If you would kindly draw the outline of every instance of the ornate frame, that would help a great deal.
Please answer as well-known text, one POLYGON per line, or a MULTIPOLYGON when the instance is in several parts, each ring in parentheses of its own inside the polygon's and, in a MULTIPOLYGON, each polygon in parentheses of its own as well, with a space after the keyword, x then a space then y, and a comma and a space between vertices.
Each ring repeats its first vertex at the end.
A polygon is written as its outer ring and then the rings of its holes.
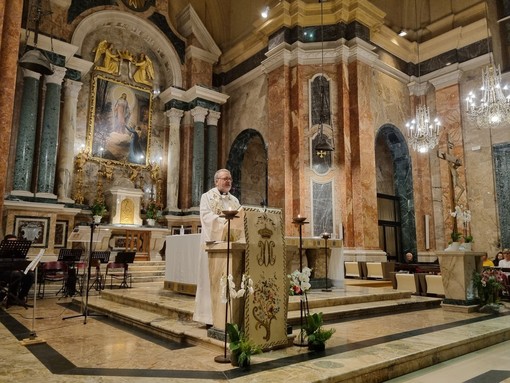
POLYGON ((144 167, 149 165, 150 156, 151 129, 153 106, 153 95, 149 89, 128 84, 96 73, 91 80, 91 84, 87 138, 87 149, 92 160, 101 161, 106 160, 117 164, 144 167))
POLYGON ((31 247, 46 248, 48 244, 49 226, 50 218, 48 217, 15 216, 14 228, 14 232, 19 238, 26 239, 32 241, 31 247), (22 231, 26 231, 24 235, 22 235, 22 231))

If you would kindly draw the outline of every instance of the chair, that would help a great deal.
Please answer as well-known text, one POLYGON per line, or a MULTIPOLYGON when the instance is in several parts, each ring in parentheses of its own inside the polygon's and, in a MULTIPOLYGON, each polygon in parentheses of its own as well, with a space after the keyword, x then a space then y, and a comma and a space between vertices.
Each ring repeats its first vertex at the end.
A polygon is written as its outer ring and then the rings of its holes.
POLYGON ((126 251, 136 251, 136 260, 143 260, 147 261, 150 260, 150 247, 151 233, 150 231, 136 230, 126 230, 126 251))
POLYGON ((68 267, 66 263, 61 261, 49 261, 41 264, 41 275, 40 282, 38 288, 38 296, 44 299, 45 289, 47 283, 60 282, 62 286, 56 294, 61 293, 59 292, 64 291, 66 279, 67 277, 68 267), (41 285, 42 287, 42 295, 41 292, 41 285))
POLYGON ((114 288, 113 287, 113 280, 115 279, 121 281, 119 288, 130 288, 132 285, 132 274, 129 274, 128 271, 129 263, 133 263, 136 255, 135 251, 126 251, 124 252, 119 252, 116 257, 114 262, 108 263, 106 268, 105 279, 105 283, 109 275, 110 277, 110 289, 114 288))
POLYGON ((107 264, 105 276, 105 283, 109 275, 110 279, 110 289, 113 289, 113 280, 120 280, 119 288, 130 288, 132 284, 132 275, 128 273, 128 264, 126 263, 111 262, 107 264))

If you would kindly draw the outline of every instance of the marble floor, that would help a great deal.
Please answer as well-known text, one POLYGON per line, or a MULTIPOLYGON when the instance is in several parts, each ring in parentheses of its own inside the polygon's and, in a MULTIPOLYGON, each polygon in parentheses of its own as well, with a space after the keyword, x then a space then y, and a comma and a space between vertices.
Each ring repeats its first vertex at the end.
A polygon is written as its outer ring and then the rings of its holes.
POLYGON ((377 315, 360 319, 341 320, 326 324, 336 330, 324 353, 311 353, 305 348, 291 347, 254 356, 249 371, 214 362, 214 357, 219 355, 218 348, 199 345, 189 345, 164 340, 108 318, 92 315, 86 317, 86 324, 70 298, 47 298, 37 301, 36 310, 18 307, 0 308, 0 383, 20 383, 37 381, 56 382, 113 382, 268 382, 385 382, 462 382, 483 383, 510 382, 510 340, 510 304, 506 303, 499 315, 452 312, 438 308, 401 313, 377 315), (465 347, 465 355, 443 362, 454 347, 465 347), (503 342, 477 351, 471 346, 491 339, 487 345, 495 343, 494 339, 503 342), (28 339, 31 331, 36 333, 36 339, 44 343, 24 345, 21 341, 28 339), (427 368, 404 375, 420 366, 427 368))

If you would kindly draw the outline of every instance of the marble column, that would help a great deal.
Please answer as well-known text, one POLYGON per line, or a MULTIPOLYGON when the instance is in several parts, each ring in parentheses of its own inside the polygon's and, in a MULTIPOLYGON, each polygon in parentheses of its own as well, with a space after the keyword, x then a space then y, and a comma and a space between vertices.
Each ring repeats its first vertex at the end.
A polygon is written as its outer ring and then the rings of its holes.
POLYGON ((192 206, 199 206, 201 196, 204 192, 205 156, 204 152, 205 136, 205 118, 209 111, 208 109, 201 107, 196 107, 190 111, 193 118, 194 131, 193 134, 193 146, 192 169, 192 206))
POLYGON ((16 151, 14 173, 13 189, 12 194, 21 195, 27 195, 31 196, 33 161, 34 161, 37 124, 39 89, 41 74, 29 70, 23 69, 23 93, 21 103, 21 111, 18 131, 16 151))
POLYGON ((67 69, 60 67, 54 67, 55 73, 50 76, 45 76, 45 83, 46 87, 44 111, 39 154, 37 186, 37 197, 57 199, 57 195, 53 194, 55 187, 55 180, 57 157, 58 139, 60 116, 61 85, 67 69))
MULTIPOLYGON (((10 146, 12 130, 13 113, 16 87, 17 65, 23 5, 21 1, 4 1, 2 6, 0 6, 0 19, 2 19, 2 27, 0 30, 0 52, 2 59, 2 69, 0 72, 0 84, 2 84, 2 90, 0 93, 0 121, 2 121, 2 140, 0 140, 0 189, 3 193, 6 188, 8 175, 10 146)), ((0 200, 0 215, 3 208, 3 197, 0 200)), ((0 232, 3 232, 1 221, 0 223, 0 232)))
POLYGON ((214 111, 210 111, 207 117, 207 125, 205 143, 206 147, 205 151, 206 151, 205 167, 206 171, 205 178, 205 184, 206 188, 212 187, 214 184, 214 175, 218 168, 218 121, 222 113, 214 111))
POLYGON ((59 202, 68 203, 75 203, 71 196, 71 192, 73 181, 73 176, 74 156, 75 150, 74 146, 77 114, 77 102, 79 93, 83 84, 77 81, 66 79, 64 82, 64 100, 60 122, 60 133, 58 151, 57 176, 57 196, 59 202))
POLYGON ((178 210, 179 173, 180 169, 180 123, 184 113, 183 111, 175 108, 173 108, 165 112, 165 113, 169 121, 169 138, 168 145, 167 168, 167 203, 166 201, 167 210, 178 210))

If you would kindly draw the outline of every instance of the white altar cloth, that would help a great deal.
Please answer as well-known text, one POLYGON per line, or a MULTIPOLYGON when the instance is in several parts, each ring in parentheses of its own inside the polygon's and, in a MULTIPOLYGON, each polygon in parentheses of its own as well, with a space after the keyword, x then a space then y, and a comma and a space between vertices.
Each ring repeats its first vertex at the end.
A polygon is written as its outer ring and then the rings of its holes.
POLYGON ((198 274, 198 259, 200 255, 201 242, 200 241, 200 234, 187 234, 185 235, 170 235, 166 237, 166 252, 165 285, 169 285, 171 290, 187 293, 194 293, 194 291, 190 291, 189 288, 196 289, 198 274))

